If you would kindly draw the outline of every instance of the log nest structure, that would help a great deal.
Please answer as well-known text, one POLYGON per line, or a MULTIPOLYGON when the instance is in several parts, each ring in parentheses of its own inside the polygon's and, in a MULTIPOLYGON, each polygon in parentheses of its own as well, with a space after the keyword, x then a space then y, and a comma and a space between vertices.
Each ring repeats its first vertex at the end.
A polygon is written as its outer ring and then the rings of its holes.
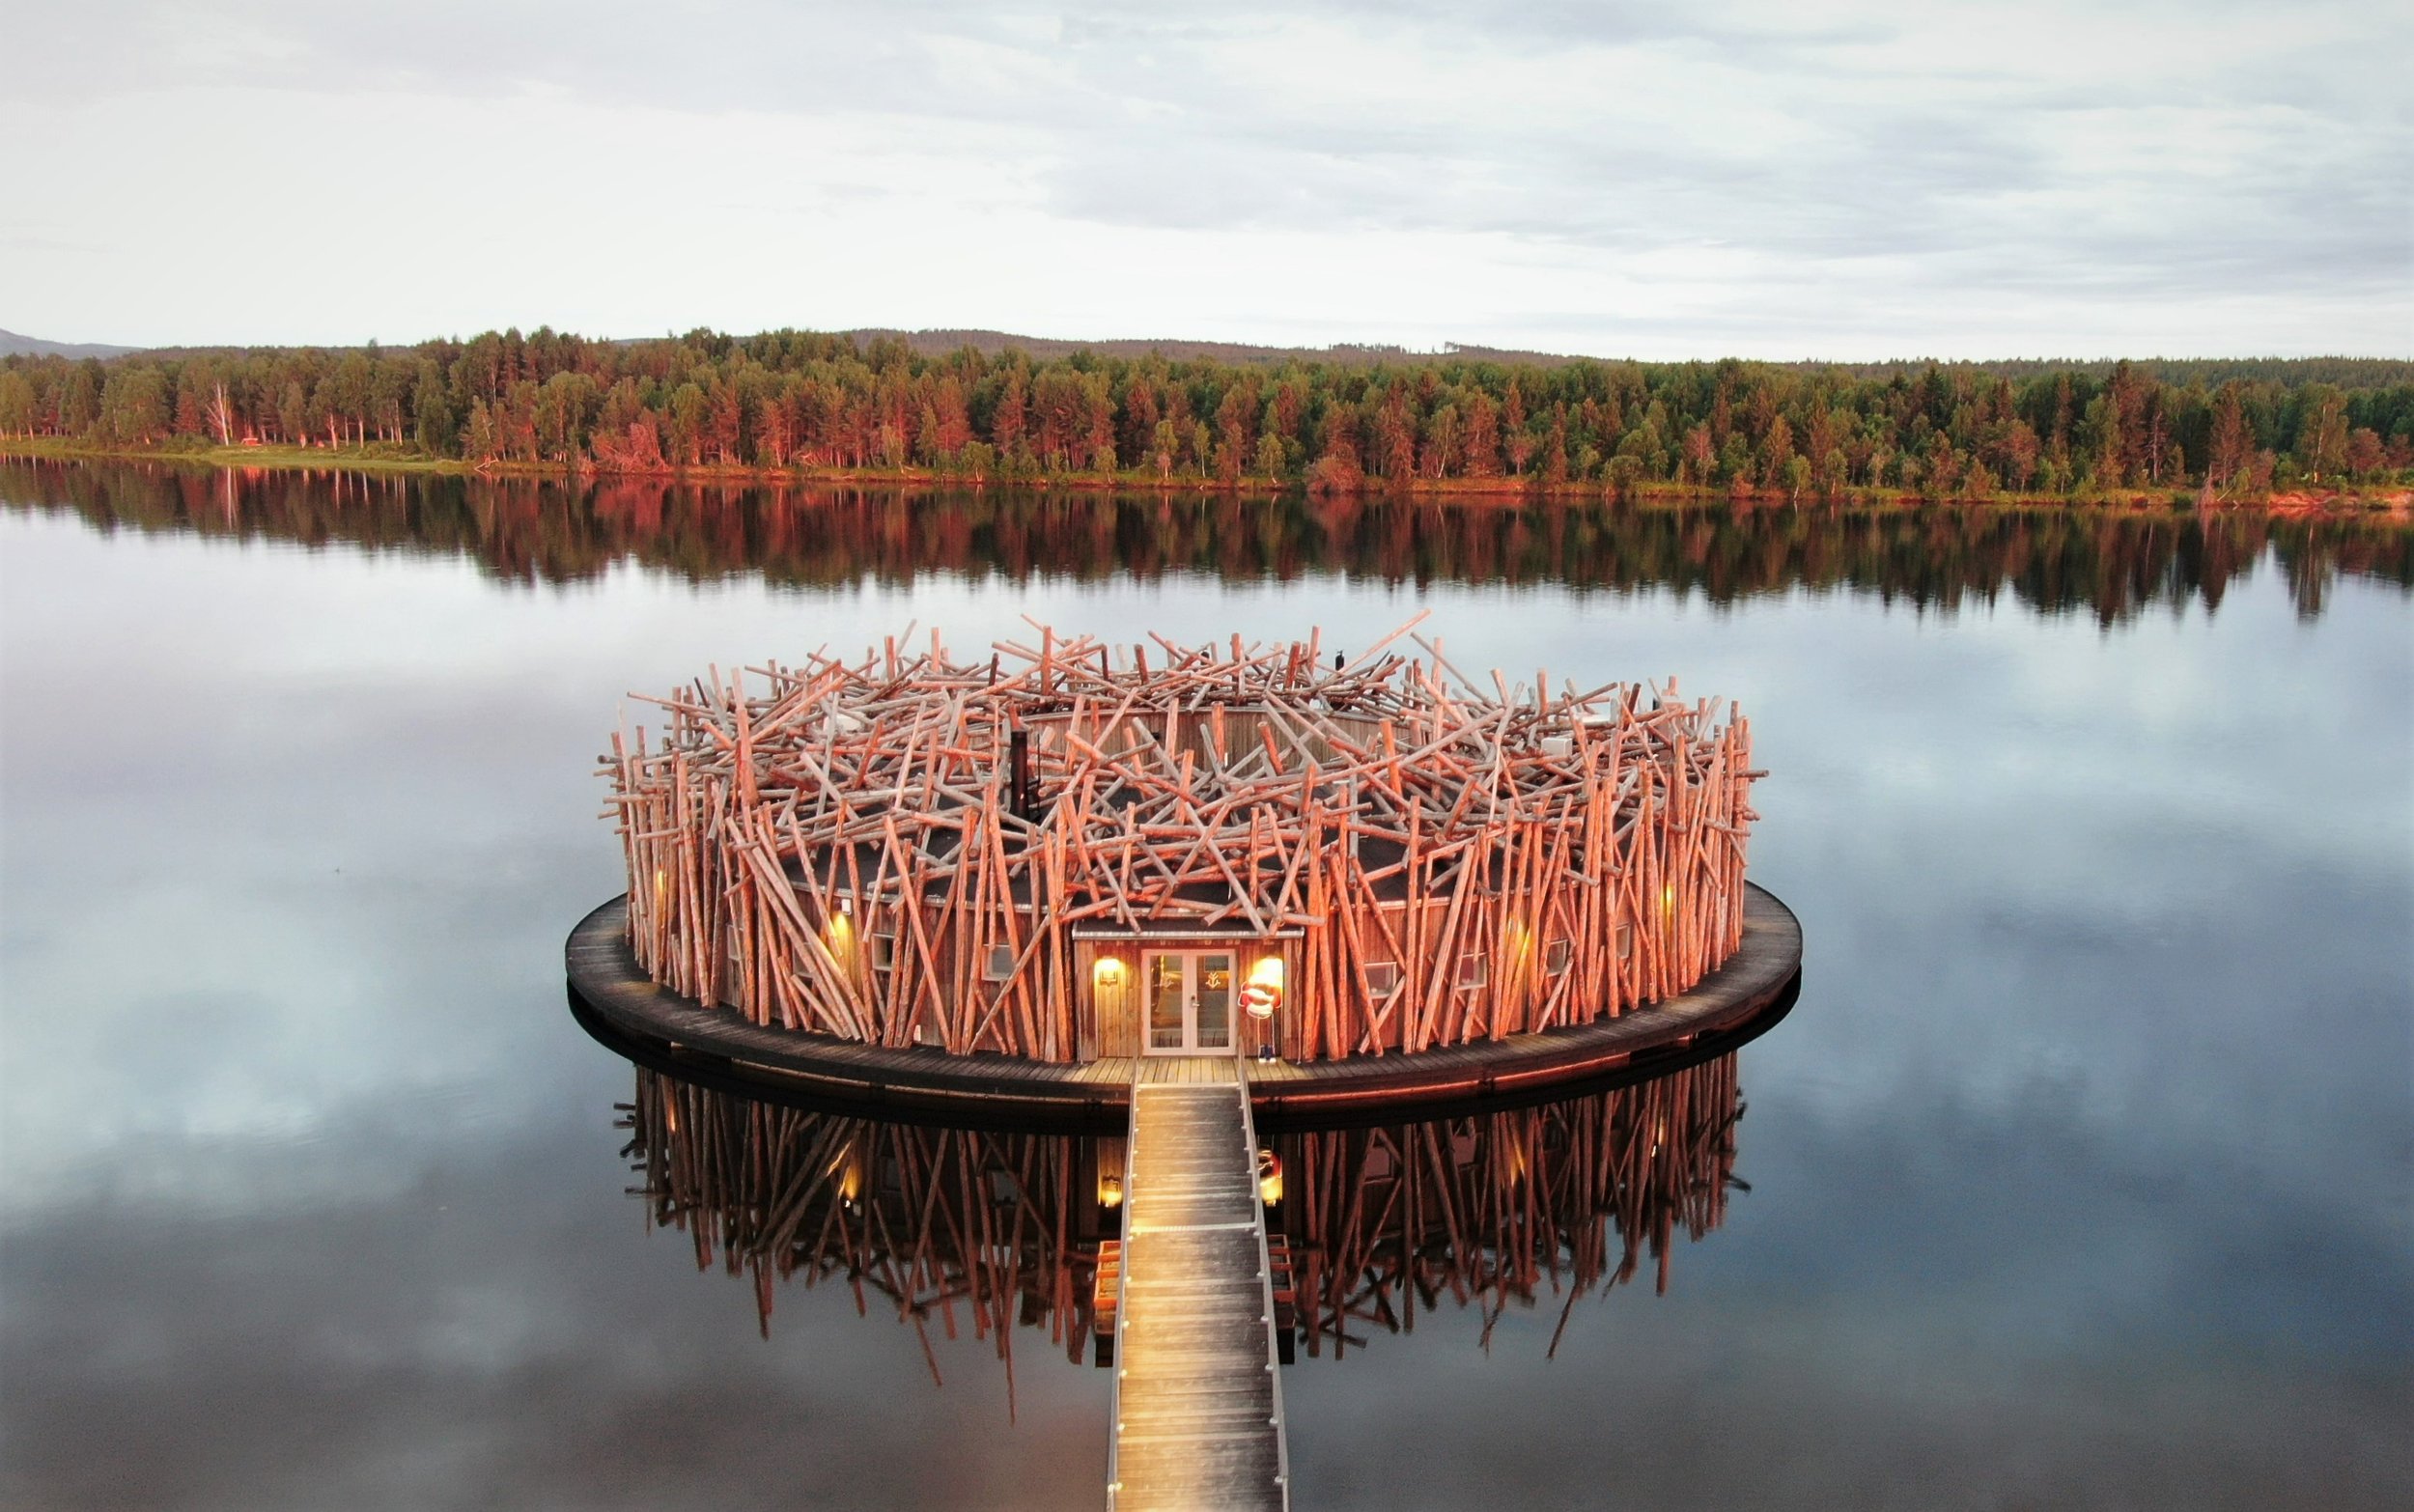
POLYGON ((637 966, 669 992, 762 1024, 865 1043, 1070 1062, 1153 1053, 1276 1054, 1292 1063, 1413 1052, 1588 1022, 1682 993, 1734 952, 1743 935, 1751 763, 1749 723, 1716 699, 1685 703, 1668 686, 1475 684, 1409 624, 1352 659, 1327 656, 1318 639, 1273 645, 1110 645, 1035 626, 1032 640, 960 662, 940 642, 721 673, 660 699, 664 724, 616 736, 604 765, 629 867, 628 944, 637 966))

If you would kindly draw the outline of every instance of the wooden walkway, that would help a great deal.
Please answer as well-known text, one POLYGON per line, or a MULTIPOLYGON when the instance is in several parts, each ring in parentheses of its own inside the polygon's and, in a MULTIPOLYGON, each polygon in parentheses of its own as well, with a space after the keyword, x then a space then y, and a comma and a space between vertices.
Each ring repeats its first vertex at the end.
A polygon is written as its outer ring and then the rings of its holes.
POLYGON ((1132 1089, 1109 1474, 1109 1505, 1119 1512, 1164 1509, 1279 1509, 1287 1507, 1287 1471, 1264 1216, 1257 1190, 1256 1142, 1247 1101, 1230 1057, 1197 1058, 1189 1069, 1198 1079, 1138 1083, 1132 1089))

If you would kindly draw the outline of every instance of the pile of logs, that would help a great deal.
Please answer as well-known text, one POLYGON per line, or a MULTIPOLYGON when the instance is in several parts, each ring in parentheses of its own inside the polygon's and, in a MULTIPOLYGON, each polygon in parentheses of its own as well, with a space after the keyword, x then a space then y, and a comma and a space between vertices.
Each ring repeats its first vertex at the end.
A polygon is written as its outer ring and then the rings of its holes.
POLYGON ((1354 658, 1329 658, 1317 634, 1301 643, 1184 647, 1160 638, 1122 648, 1036 627, 1036 645, 999 643, 982 659, 953 660, 937 635, 912 654, 895 637, 856 662, 828 656, 710 677, 659 700, 666 722, 615 737, 604 766, 629 865, 631 943, 640 965, 669 990, 766 1023, 874 1043, 1072 1060, 1096 1052, 1081 939, 1166 931, 1282 942, 1292 986, 1278 1027, 1280 1050, 1295 1060, 1416 1050, 1583 1022, 1678 994, 1732 952, 1741 938, 1751 768, 1748 721, 1663 686, 1474 683, 1410 622, 1354 658))

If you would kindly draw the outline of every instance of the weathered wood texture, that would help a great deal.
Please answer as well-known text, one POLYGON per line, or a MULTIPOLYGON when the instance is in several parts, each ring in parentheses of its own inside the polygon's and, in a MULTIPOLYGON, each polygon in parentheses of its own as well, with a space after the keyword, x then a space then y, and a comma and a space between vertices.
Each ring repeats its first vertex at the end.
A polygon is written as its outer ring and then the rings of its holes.
POLYGON ((712 677, 660 700, 666 724, 615 737, 606 764, 630 875, 629 940, 641 966, 675 993, 761 1023, 884 1045, 1072 1061, 1128 1046, 1137 993, 1110 993, 1105 1033, 1090 1018, 1096 964, 1110 957, 1130 983, 1148 935, 1176 929, 1282 943, 1288 997, 1272 1025, 1282 1056, 1302 1060, 1417 1051, 1612 1016, 1682 991, 1732 951, 1741 936, 1751 769, 1748 721, 1666 687, 1474 685, 1427 641, 1422 658, 1389 652, 1415 622, 1338 668, 1316 639, 1270 646, 1107 645, 1039 628, 1037 647, 1004 643, 971 663, 888 642, 856 663, 827 657, 712 677))
POLYGON ((1277 1509, 1288 1506, 1287 1473, 1265 1226, 1247 1101, 1228 1057, 1199 1062, 1219 1080, 1139 1086, 1134 1092, 1123 1216, 1121 1286, 1116 1320, 1109 1505, 1127 1512, 1165 1509, 1277 1509))

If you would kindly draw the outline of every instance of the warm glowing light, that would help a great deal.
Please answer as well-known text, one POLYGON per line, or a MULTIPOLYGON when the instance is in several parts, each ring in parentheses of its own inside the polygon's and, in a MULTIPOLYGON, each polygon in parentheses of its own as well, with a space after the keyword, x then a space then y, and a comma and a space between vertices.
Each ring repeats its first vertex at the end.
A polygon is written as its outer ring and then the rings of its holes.
POLYGON ((1097 1200, 1101 1208, 1110 1210, 1119 1209, 1124 1198, 1123 1182, 1120 1173, 1100 1171, 1097 1184, 1097 1200))
POLYGON ((857 1199, 863 1185, 862 1162, 852 1141, 838 1151, 826 1169, 826 1177, 834 1178, 841 1200, 851 1205, 857 1199))
POLYGON ((1511 968, 1522 966, 1532 945, 1532 930, 1524 920, 1512 917, 1504 925, 1504 955, 1511 968))
POLYGON ((1253 1018, 1261 1021, 1270 1019, 1281 1003, 1283 995, 1284 964, 1280 956, 1267 956, 1256 962, 1240 995, 1241 1006, 1253 1018))
POLYGON ((1123 964, 1119 959, 1110 956, 1098 959, 1093 968, 1094 983, 1101 987, 1113 987, 1121 982, 1123 974, 1123 964))
POLYGON ((1283 1194, 1283 1173, 1280 1160, 1271 1148, 1261 1147, 1257 1153, 1257 1163, 1261 1202, 1267 1206, 1277 1206, 1281 1202, 1283 1194))

